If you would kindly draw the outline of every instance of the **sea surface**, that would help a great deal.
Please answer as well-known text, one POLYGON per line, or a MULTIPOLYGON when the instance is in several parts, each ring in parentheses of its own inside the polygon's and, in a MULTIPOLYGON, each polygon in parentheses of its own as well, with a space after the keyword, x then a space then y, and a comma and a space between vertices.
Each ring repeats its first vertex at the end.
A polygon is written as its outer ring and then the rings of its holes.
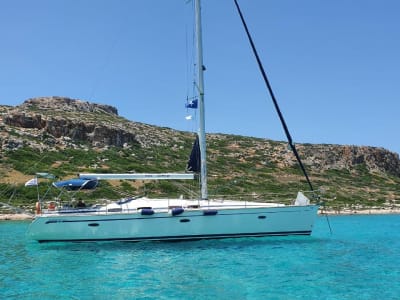
POLYGON ((400 299, 400 215, 329 216, 332 235, 325 216, 318 217, 313 235, 309 237, 281 237, 249 238, 183 242, 145 242, 135 243, 119 242, 97 243, 56 243, 42 244, 29 240, 25 235, 30 222, 12 221, 0 222, 0 299, 230 299, 400 299))

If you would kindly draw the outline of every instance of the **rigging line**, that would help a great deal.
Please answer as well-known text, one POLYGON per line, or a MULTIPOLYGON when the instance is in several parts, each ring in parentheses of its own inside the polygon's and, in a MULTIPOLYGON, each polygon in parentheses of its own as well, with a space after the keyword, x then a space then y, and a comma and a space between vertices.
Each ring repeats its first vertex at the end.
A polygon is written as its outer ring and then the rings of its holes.
MULTIPOLYGON (((186 104, 188 104, 189 100, 192 100, 196 98, 195 94, 196 90, 196 80, 195 55, 194 48, 195 50, 195 28, 194 17, 195 16, 191 15, 188 22, 188 18, 185 19, 185 36, 186 50, 186 88, 186 104)), ((195 124, 197 124, 196 119, 197 119, 196 110, 191 111, 189 108, 186 108, 186 118, 188 125, 188 132, 195 132, 196 130, 195 124)), ((188 0, 184 3, 187 5, 190 4, 190 11, 192 15, 195 11, 194 6, 194 1, 188 0)))
POLYGON ((263 77, 265 83, 267 87, 280 120, 283 127, 290 146, 296 158, 305 177, 310 188, 310 190, 314 192, 314 190, 308 175, 293 142, 287 126, 280 109, 267 76, 260 59, 249 31, 246 23, 243 16, 238 3, 237 0, 233 0, 235 4, 243 25, 245 30, 252 49, 263 77))
POLYGON ((330 222, 326 208, 325 203, 325 202, 322 203, 322 207, 321 214, 324 215, 325 215, 326 220, 331 236, 333 233, 333 232, 330 222))
POLYGON ((329 214, 325 213, 326 220, 330 231, 331 236, 333 233, 330 222, 328 216, 328 215, 329 214))
MULTIPOLYGON (((189 37, 188 30, 188 23, 185 19, 185 49, 186 67, 186 94, 187 100, 189 97, 189 73, 192 73, 190 72, 189 61, 189 46, 188 35, 189 37)), ((190 2, 186 2, 186 4, 188 3, 190 2)))
MULTIPOLYGON (((114 25, 116 29, 116 33, 107 41, 109 46, 104 50, 101 54, 103 60, 97 63, 96 67, 92 69, 92 76, 91 81, 92 81, 87 90, 89 99, 93 99, 101 86, 102 82, 108 79, 106 76, 106 72, 113 62, 116 63, 113 60, 116 54, 118 44, 122 42, 120 37, 128 26, 128 19, 129 15, 122 10, 120 10, 117 14, 112 16, 118 21, 110 26, 114 25)), ((122 7, 122 1, 120 1, 119 6, 122 7)), ((96 52, 99 52, 97 47, 96 52)))
POLYGON ((0 192, 0 196, 2 196, 9 192, 10 190, 11 192, 12 187, 15 191, 15 185, 11 185, 11 186, 6 183, 4 187, 0 192))

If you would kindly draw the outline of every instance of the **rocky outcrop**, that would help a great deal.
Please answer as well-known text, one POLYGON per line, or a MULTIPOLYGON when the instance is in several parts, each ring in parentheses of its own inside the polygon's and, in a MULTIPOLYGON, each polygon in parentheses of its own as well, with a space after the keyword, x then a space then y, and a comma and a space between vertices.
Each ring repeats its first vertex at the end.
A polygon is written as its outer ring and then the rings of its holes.
POLYGON ((27 114, 23 112, 16 111, 9 114, 4 115, 3 118, 3 123, 10 126, 25 128, 29 128, 42 129, 46 126, 46 121, 42 120, 42 116, 39 114, 27 114))
POLYGON ((116 108, 110 105, 98 104, 71 98, 54 96, 52 97, 43 97, 33 98, 26 100, 23 104, 18 107, 21 109, 34 109, 45 110, 71 112, 102 112, 118 116, 118 112, 116 108))
POLYGON ((370 171, 386 172, 390 173, 394 175, 400 176, 400 165, 399 154, 391 152, 387 150, 382 148, 361 146, 343 146, 343 159, 350 164, 355 165, 359 165, 364 164, 370 171))
POLYGON ((56 145, 77 148, 81 142, 94 147, 103 148, 109 146, 122 147, 136 145, 144 147, 150 147, 165 144, 178 139, 181 134, 177 131, 166 128, 160 128, 136 122, 131 122, 119 116, 117 109, 111 106, 73 99, 60 97, 42 97, 27 100, 21 105, 14 107, 2 107, 2 111, 3 131, 0 137, 0 145, 7 150, 21 147, 25 144, 31 147, 43 149, 43 147, 56 145))
POLYGON ((53 139, 58 139, 67 137, 78 142, 86 142, 90 143, 94 146, 114 146, 121 147, 126 143, 138 143, 134 134, 120 128, 99 124, 58 117, 53 117, 47 118, 37 114, 31 115, 24 113, 16 112, 3 116, 3 120, 4 124, 15 127, 30 129, 35 129, 43 135, 45 133, 55 138, 53 139))
POLYGON ((361 166, 365 166, 367 170, 375 172, 383 172, 400 177, 400 161, 399 154, 387 150, 383 148, 349 145, 310 145, 307 147, 300 147, 306 160, 307 164, 314 168, 325 169, 352 169, 361 166))

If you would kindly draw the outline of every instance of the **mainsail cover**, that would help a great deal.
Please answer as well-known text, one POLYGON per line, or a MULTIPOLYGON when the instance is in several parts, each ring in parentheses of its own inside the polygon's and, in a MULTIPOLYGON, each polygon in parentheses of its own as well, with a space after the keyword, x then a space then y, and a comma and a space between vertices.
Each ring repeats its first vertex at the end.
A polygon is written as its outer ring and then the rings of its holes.
POLYGON ((186 170, 192 172, 196 172, 196 173, 200 172, 201 168, 201 161, 200 150, 199 139, 198 135, 197 135, 194 143, 192 149, 187 166, 186 170))

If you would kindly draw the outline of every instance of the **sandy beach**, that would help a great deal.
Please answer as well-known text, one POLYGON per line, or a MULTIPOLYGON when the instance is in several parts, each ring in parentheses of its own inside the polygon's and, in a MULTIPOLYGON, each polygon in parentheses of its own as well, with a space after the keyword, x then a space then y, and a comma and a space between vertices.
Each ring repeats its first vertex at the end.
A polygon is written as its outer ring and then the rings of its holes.
POLYGON ((16 220, 32 220, 33 218, 33 216, 32 215, 24 214, 0 214, 0 221, 16 220))
POLYGON ((353 215, 360 214, 358 215, 385 214, 400 214, 400 208, 396 207, 397 208, 384 208, 364 209, 355 210, 349 209, 344 209, 340 210, 328 209, 319 210, 319 214, 338 215, 353 215))

